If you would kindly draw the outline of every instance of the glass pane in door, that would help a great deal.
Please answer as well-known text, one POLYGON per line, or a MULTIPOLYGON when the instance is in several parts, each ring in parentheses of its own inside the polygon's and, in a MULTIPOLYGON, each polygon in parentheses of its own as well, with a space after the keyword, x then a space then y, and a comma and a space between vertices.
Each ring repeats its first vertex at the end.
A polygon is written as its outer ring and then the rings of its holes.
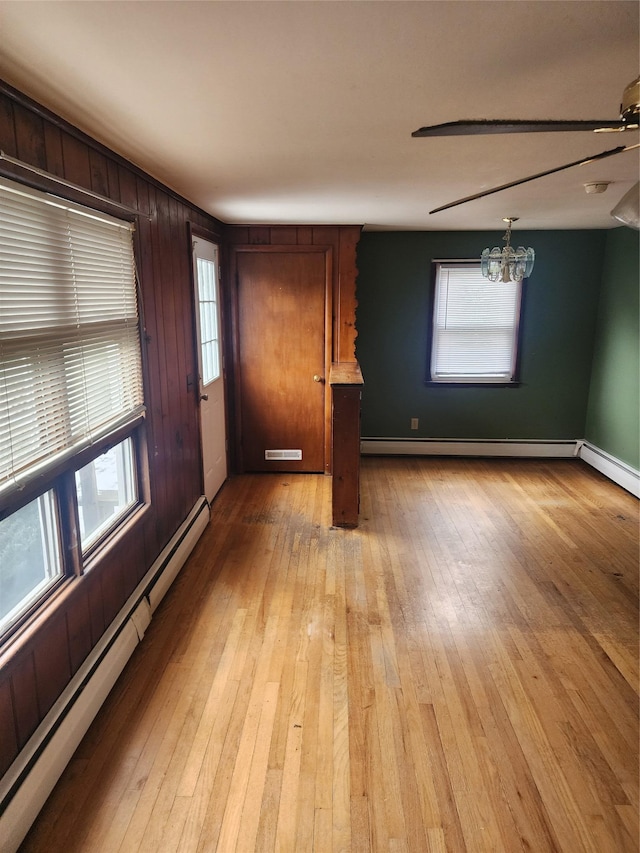
POLYGON ((216 265, 212 260, 197 257, 197 286, 199 309, 199 315, 202 385, 205 386, 220 377, 218 298, 216 274, 216 265))

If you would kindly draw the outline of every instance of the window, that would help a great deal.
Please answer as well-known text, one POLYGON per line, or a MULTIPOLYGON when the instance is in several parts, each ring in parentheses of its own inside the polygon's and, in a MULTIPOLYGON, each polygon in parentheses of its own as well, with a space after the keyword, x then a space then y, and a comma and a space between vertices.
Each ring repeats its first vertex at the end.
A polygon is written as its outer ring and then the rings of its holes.
POLYGON ((136 469, 137 430, 144 410, 132 224, 0 178, 0 520, 0 631, 33 605, 33 601, 74 570, 83 568, 65 565, 65 537, 79 536, 84 556, 139 502, 136 469), (78 517, 81 530, 64 530, 58 519, 63 515, 73 525, 78 517), (13 555, 21 539, 30 543, 19 560, 13 555), (72 512, 60 510, 70 500, 77 506, 72 512), (27 504, 21 493, 34 497, 27 504))
POLYGON ((62 577, 62 565, 55 498, 52 492, 47 492, 0 522, 0 628, 9 624, 62 577))
POLYGON ((220 377, 220 352, 216 265, 214 261, 201 257, 197 257, 197 274, 198 314, 200 345, 201 373, 201 380, 203 387, 220 377))
POLYGON ((508 384, 516 381, 518 338, 522 285, 518 283, 491 282, 482 276, 479 263, 437 262, 436 268, 433 307, 430 363, 430 381, 441 383, 484 384, 508 384))
POLYGON ((86 552, 108 529, 137 502, 137 489, 134 467, 133 447, 131 439, 126 439, 75 472, 75 482, 78 508, 82 551, 86 552))

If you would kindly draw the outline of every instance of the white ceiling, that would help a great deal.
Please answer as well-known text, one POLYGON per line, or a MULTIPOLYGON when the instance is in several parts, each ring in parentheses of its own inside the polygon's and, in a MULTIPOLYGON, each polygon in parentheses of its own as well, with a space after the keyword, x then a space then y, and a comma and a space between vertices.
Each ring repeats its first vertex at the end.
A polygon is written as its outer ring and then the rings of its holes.
POLYGON ((576 119, 616 119, 623 88, 639 73, 638 3, 615 0, 423 0, 243 2, 4 2, 0 0, 0 77, 86 131, 210 213, 229 223, 357 223, 372 229, 466 230, 502 228, 502 216, 519 216, 521 229, 607 228, 615 225, 608 212, 639 177, 638 151, 627 152, 590 165, 575 168, 430 216, 429 209, 461 197, 624 144, 638 143, 638 133, 600 134, 580 132, 523 134, 468 138, 411 139, 411 132, 424 125, 469 118, 576 119), (606 193, 587 196, 583 184, 590 181, 612 181, 606 193))

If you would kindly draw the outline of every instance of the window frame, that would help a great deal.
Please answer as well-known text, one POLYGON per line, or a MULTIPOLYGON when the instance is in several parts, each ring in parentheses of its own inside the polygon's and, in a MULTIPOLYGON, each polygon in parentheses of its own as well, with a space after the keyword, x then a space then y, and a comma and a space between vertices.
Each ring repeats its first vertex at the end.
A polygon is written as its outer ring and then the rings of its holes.
POLYGON ((41 602, 54 594, 67 579, 67 571, 61 527, 61 516, 58 495, 54 489, 49 488, 29 500, 11 512, 6 518, 11 518, 19 512, 44 498, 48 498, 51 525, 55 531, 57 558, 56 572, 47 584, 40 582, 31 588, 14 607, 1 617, 5 623, 0 631, 0 636, 10 633, 25 620, 26 615, 30 614, 39 607, 41 602))
POLYGON ((111 548, 118 543, 133 524, 137 524, 150 508, 150 494, 145 419, 140 415, 136 422, 121 428, 89 448, 84 449, 43 478, 30 482, 21 492, 10 495, 0 503, 0 522, 48 492, 52 492, 56 516, 61 560, 61 574, 42 593, 29 602, 13 621, 0 629, 0 648, 34 618, 47 609, 63 589, 95 568, 111 548), (127 438, 132 441, 133 469, 137 487, 137 500, 82 553, 75 481, 75 472, 127 438))
POLYGON ((144 317, 136 259, 140 255, 139 232, 137 226, 139 216, 129 209, 125 215, 116 205, 95 203, 88 204, 86 199, 71 191, 64 193, 60 188, 24 180, 13 174, 2 176, 7 180, 23 185, 25 189, 48 193, 74 205, 86 208, 88 213, 105 214, 133 225, 132 246, 134 263, 140 355, 140 378, 142 389, 142 409, 89 444, 84 445, 25 480, 19 490, 11 490, 0 497, 0 522, 51 491, 60 553, 60 574, 39 594, 30 599, 13 619, 0 629, 0 650, 18 638, 35 620, 48 619, 55 611, 55 605, 66 590, 71 591, 73 583, 95 568, 121 540, 147 513, 151 506, 146 420, 144 406, 148 384, 148 374, 144 317), (82 551, 75 476, 77 471, 127 439, 131 440, 131 447, 135 500, 82 551))
POLYGON ((439 268, 443 265, 477 266, 479 272, 481 260, 477 259, 440 259, 432 261, 428 307, 428 319, 426 357, 426 371, 425 386, 439 388, 516 388, 521 386, 521 363, 524 314, 528 279, 523 279, 518 285, 520 290, 518 315, 514 332, 514 365, 511 380, 497 379, 463 379, 459 380, 451 379, 433 379, 432 374, 432 362, 434 338, 434 328, 438 275, 439 268))
POLYGON ((120 519, 127 517, 132 509, 138 504, 138 480, 135 469, 134 445, 129 435, 74 472, 74 481, 80 524, 80 548, 85 559, 113 529, 118 526, 120 519), (113 493, 109 499, 100 501, 98 485, 99 471, 97 465, 98 461, 106 458, 112 451, 116 451, 111 461, 115 469, 116 503, 104 519, 96 518, 91 528, 90 524, 92 511, 101 517, 100 506, 109 505, 113 502, 113 493), (96 502, 87 501, 85 491, 87 480, 91 481, 90 485, 96 492, 96 502), (122 498, 127 502, 118 508, 118 501, 122 498), (116 452, 121 449, 120 455, 116 452))

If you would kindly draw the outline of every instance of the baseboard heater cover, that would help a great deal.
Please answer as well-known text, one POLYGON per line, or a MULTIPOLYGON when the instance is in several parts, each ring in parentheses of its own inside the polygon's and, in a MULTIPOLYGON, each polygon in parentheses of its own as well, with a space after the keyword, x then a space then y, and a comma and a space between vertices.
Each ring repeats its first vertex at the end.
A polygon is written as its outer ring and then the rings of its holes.
POLYGON ((629 465, 596 446, 585 441, 580 443, 579 454, 581 459, 611 480, 640 499, 640 472, 629 465))
POLYGON ((361 438, 361 454, 366 455, 407 455, 497 457, 570 458, 576 455, 578 442, 575 440, 479 440, 431 439, 374 438, 361 438))
POLYGON ((15 853, 135 649, 143 637, 155 610, 208 524, 210 515, 208 501, 201 497, 176 533, 154 563, 120 612, 11 766, 0 781, 0 833, 2 853, 15 853))
POLYGON ((184 531, 183 536, 174 536, 172 540, 162 553, 154 565, 160 564, 154 575, 152 566, 150 573, 153 579, 147 586, 147 595, 152 615, 166 593, 209 522, 210 514, 208 504, 203 496, 199 505, 196 505, 183 525, 184 531))
POLYGON ((361 438, 361 455, 453 456, 534 458, 565 458, 578 457, 635 496, 640 498, 640 473, 631 466, 584 440, 471 440, 436 439, 372 438, 361 438))

